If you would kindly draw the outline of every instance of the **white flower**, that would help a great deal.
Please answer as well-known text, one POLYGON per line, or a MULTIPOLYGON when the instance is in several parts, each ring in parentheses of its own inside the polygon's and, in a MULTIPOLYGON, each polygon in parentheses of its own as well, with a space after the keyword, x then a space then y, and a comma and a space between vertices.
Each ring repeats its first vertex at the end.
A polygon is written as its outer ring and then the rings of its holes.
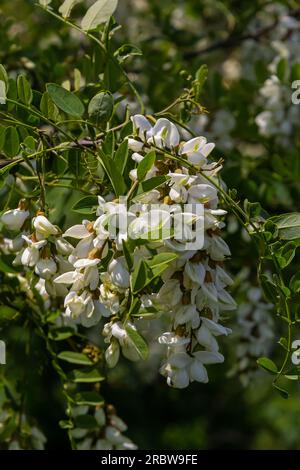
POLYGON ((159 209, 150 209, 148 212, 144 213, 137 217, 129 224, 128 229, 128 233, 131 239, 135 239, 139 238, 157 240, 161 239, 170 238, 171 234, 170 228, 171 226, 171 216, 169 210, 159 209))
POLYGON ((105 352, 105 358, 108 365, 111 368, 115 367, 118 362, 120 353, 120 348, 117 340, 112 340, 110 345, 108 347, 105 352))
POLYGON ((65 300, 64 305, 66 309, 66 316, 76 319, 81 315, 85 313, 87 317, 88 316, 92 315, 94 310, 94 305, 90 294, 86 290, 80 295, 73 291, 72 291, 66 296, 65 300))
POLYGON ((228 256, 230 256, 230 250, 227 244, 221 237, 216 235, 208 236, 205 235, 205 238, 204 247, 213 260, 218 261, 222 261, 228 256))
POLYGON ((196 284, 196 285, 200 286, 203 284, 205 276, 206 270, 202 263, 198 263, 189 261, 187 261, 185 265, 184 272, 185 276, 189 278, 189 280, 196 284))
POLYGON ((207 143, 206 137, 196 137, 184 143, 180 149, 178 153, 187 155, 188 161, 192 164, 197 168, 201 167, 203 163, 205 163, 208 156, 215 147, 215 143, 207 143))
POLYGON ((227 335, 232 332, 230 329, 226 328, 219 324, 211 320, 204 317, 200 317, 202 321, 201 325, 196 334, 198 342, 209 350, 209 351, 218 352, 219 347, 217 342, 215 336, 223 335, 227 335))
POLYGON ((189 338, 181 336, 176 335, 174 332, 164 332, 158 339, 159 343, 161 344, 165 344, 171 346, 180 346, 185 345, 189 343, 189 338))
POLYGON ((81 224, 75 225, 69 228, 63 235, 65 237, 69 237, 77 239, 83 239, 89 237, 90 237, 91 233, 87 228, 87 226, 89 222, 87 221, 85 221, 81 224))
POLYGON ((151 143, 161 148, 164 147, 171 149, 179 145, 180 138, 179 133, 176 126, 166 118, 159 118, 153 128, 147 132, 148 143, 151 143))
POLYGON ((58 253, 65 256, 70 255, 74 248, 73 247, 69 242, 64 239, 65 238, 60 237, 55 239, 55 245, 58 253))
POLYGON ((143 149, 144 145, 144 143, 132 138, 128 138, 128 148, 131 150, 135 152, 139 152, 143 149))
POLYGON ((110 262, 108 266, 108 270, 107 270, 110 276, 111 282, 116 286, 122 289, 125 289, 129 287, 130 281, 130 275, 126 267, 125 266, 126 262, 124 257, 121 257, 114 259, 110 262))
POLYGON ((39 215, 33 219, 33 225, 36 231, 36 236, 38 240, 42 240, 49 237, 51 235, 58 235, 59 231, 58 230, 46 217, 42 215, 39 215))
POLYGON ((70 291, 68 295, 66 296, 64 304, 66 309, 65 316, 74 319, 80 319, 82 325, 86 327, 90 327, 96 325, 100 320, 102 315, 100 303, 97 301, 93 301, 91 294, 87 291, 85 291, 80 295, 76 292, 70 291))
MULTIPOLYGON (((136 361, 139 360, 139 355, 136 349, 134 344, 128 334, 123 324, 120 321, 112 323, 105 324, 103 331, 103 335, 106 337, 105 342, 110 342, 113 337, 117 339, 121 347, 123 355, 128 359, 132 361, 136 361)), ((128 322, 128 326, 132 329, 136 330, 135 326, 132 323, 128 322)))
POLYGON ((208 376, 207 371, 202 362, 195 357, 192 362, 189 369, 189 377, 190 381, 195 381, 203 383, 207 383, 208 381, 208 376))
POLYGON ((199 313, 198 313, 196 305, 188 304, 190 305, 181 305, 176 311, 176 313, 174 323, 175 326, 186 324, 190 322, 192 326, 192 328, 196 328, 199 326, 200 322, 199 313))
POLYGON ((94 247, 94 242, 93 244, 94 239, 94 235, 93 234, 89 235, 91 236, 85 237, 79 241, 75 248, 70 255, 68 259, 71 264, 74 264, 78 259, 87 258, 89 254, 94 247))
POLYGON ((39 259, 40 255, 39 251, 42 247, 46 245, 47 241, 45 240, 38 241, 34 241, 27 237, 28 236, 23 235, 22 238, 27 242, 28 246, 29 247, 25 248, 21 255, 21 262, 24 266, 28 266, 31 267, 35 266, 39 259))
POLYGON ((197 184, 192 186, 191 186, 189 190, 188 191, 188 203, 192 204, 193 203, 200 203, 204 204, 209 202, 212 201, 217 201, 218 197, 217 196, 217 191, 215 187, 209 184, 197 184))
POLYGON ((192 182, 192 178, 187 174, 175 173, 171 173, 171 172, 167 175, 171 177, 169 183, 171 187, 169 194, 169 196, 174 202, 179 203, 183 202, 183 203, 187 201, 188 191, 186 187, 186 186, 192 182))
POLYGON ((165 282, 159 291, 156 299, 157 303, 165 309, 169 309, 169 307, 173 307, 179 304, 181 300, 182 296, 182 292, 180 288, 180 284, 178 280, 174 279, 170 279, 165 282))
POLYGON ((16 208, 18 209, 7 210, 9 211, 4 212, 0 218, 0 220, 9 230, 18 231, 21 229, 25 221, 29 216, 29 211, 16 208))
POLYGON ((54 279, 54 282, 58 284, 65 284, 67 285, 72 284, 79 281, 79 280, 82 281, 84 276, 83 274, 75 270, 76 271, 72 271, 66 272, 58 276, 54 279))
POLYGON ((161 367, 161 371, 162 375, 166 376, 168 385, 172 386, 176 388, 185 388, 189 385, 190 381, 189 371, 189 367, 193 359, 184 351, 180 351, 174 353, 169 356, 166 363, 161 367))
POLYGON ((151 124, 149 122, 144 115, 135 115, 131 117, 131 119, 133 124, 133 128, 134 130, 138 135, 141 140, 145 141, 147 132, 149 132, 152 128, 151 124))
POLYGON ((43 259, 39 259, 35 266, 35 273, 40 277, 44 279, 48 280, 55 274, 57 270, 57 266, 55 261, 51 258, 47 258, 43 259))

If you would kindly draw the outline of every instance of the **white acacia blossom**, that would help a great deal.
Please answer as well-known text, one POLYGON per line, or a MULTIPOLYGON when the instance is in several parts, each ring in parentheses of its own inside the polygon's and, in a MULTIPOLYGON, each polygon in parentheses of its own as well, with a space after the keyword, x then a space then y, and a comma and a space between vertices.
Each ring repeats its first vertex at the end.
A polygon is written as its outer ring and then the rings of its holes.
MULTIPOLYGON (((127 426, 122 419, 118 417, 113 406, 109 405, 103 408, 98 408, 94 413, 94 417, 102 433, 96 433, 83 428, 77 428, 72 431, 72 436, 76 441, 78 450, 136 450, 137 446, 123 433, 127 431, 127 426)), ((80 406, 73 409, 74 417, 87 414, 89 410, 89 406, 80 406)))
MULTIPOLYGON (((139 333, 137 319, 165 316, 169 327, 158 335, 158 341, 166 353, 160 371, 170 386, 184 388, 194 381, 206 383, 208 379, 207 366, 223 362, 225 357, 219 352, 218 337, 227 335, 232 331, 220 323, 223 313, 237 308, 235 302, 226 289, 233 282, 224 269, 223 263, 230 255, 229 247, 220 234, 224 225, 223 218, 226 212, 218 207, 218 174, 222 165, 208 160, 215 145, 202 136, 183 141, 177 127, 165 118, 158 119, 153 126, 145 116, 136 115, 132 117, 133 133, 127 140, 135 167, 129 174, 133 184, 131 201, 125 204, 109 192, 100 195, 95 218, 67 228, 64 232, 39 211, 33 218, 24 207, 8 211, 2 215, 2 221, 8 230, 21 231, 18 239, 6 239, 1 242, 3 251, 16 253, 15 263, 33 271, 39 280, 34 287, 44 296, 62 298, 64 321, 79 323, 85 327, 95 326, 104 318, 106 322, 102 331, 107 348, 104 356, 109 367, 115 367, 121 354, 133 362, 146 357, 146 343, 139 333), (138 186, 142 165, 146 166, 142 180, 150 182, 163 175, 163 182, 143 192, 133 190, 138 186), (136 290, 134 286, 134 269, 141 264, 152 275, 136 290), (195 245, 199 230, 203 232, 201 247, 195 245), (151 265, 151 260, 160 260, 157 265, 151 265), (196 212, 200 205, 202 212, 196 212)), ((108 425, 105 440, 95 447, 126 445, 119 431, 108 425)), ((141 282, 144 274, 140 271, 136 282, 141 282)))

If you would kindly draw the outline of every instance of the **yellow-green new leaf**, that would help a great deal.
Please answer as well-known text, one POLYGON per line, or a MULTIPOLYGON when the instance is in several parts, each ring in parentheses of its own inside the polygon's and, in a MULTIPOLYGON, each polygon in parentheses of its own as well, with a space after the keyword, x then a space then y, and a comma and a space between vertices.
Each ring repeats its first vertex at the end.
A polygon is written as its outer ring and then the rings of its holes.
POLYGON ((4 81, 2 80, 0 80, 0 104, 6 104, 6 85, 4 81))
POLYGON ((75 5, 81 2, 81 0, 65 0, 62 4, 59 9, 59 13, 63 16, 62 17, 66 19, 67 18, 70 16, 71 12, 75 5))
POLYGON ((8 88, 8 76, 6 71, 3 65, 1 63, 0 66, 0 80, 4 81, 5 84, 8 88))
POLYGON ((98 0, 89 8, 81 22, 81 26, 83 30, 88 31, 94 29, 101 24, 106 22, 114 12, 116 9, 118 4, 118 0, 98 0))
POLYGON ((53 0, 39 0, 39 2, 43 7, 47 7, 51 2, 53 0))

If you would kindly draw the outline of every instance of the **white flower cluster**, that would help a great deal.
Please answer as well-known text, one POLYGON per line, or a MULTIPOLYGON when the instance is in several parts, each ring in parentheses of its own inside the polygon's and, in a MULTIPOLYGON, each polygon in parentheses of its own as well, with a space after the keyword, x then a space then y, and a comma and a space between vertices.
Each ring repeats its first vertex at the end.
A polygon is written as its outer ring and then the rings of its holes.
MULTIPOLYGON (((271 75, 265 82, 259 91, 259 95, 256 104, 263 109, 256 116, 255 121, 259 129, 260 134, 265 137, 273 137, 280 143, 284 145, 288 145, 293 134, 295 127, 298 123, 300 117, 299 106, 293 104, 291 98, 292 93, 290 73, 294 64, 299 62, 300 46, 300 33, 299 22, 295 17, 289 16, 288 10, 285 6, 277 4, 270 4, 266 10, 265 15, 262 19, 262 25, 269 24, 271 17, 277 18, 276 27, 270 32, 268 41, 253 44, 251 53, 247 44, 244 45, 244 53, 245 63, 244 76, 250 77, 246 70, 249 66, 249 53, 253 59, 253 56, 268 64, 268 69, 271 75), (283 70, 280 77, 278 76, 280 65, 283 70)), ((252 70, 253 79, 255 80, 255 72, 252 70)), ((251 64, 256 63, 252 58, 251 64)))
POLYGON ((165 119, 159 119, 153 127, 142 115, 133 117, 134 127, 139 138, 129 141, 132 149, 139 152, 138 157, 134 153, 134 158, 143 159, 153 143, 159 148, 165 148, 185 157, 195 171, 190 172, 184 167, 180 166, 174 171, 169 171, 170 182, 168 194, 164 195, 170 205, 178 203, 195 202, 204 204, 204 225, 205 233, 203 250, 187 250, 184 242, 164 240, 161 249, 171 249, 179 255, 162 276, 163 283, 158 293, 148 296, 147 302, 170 315, 171 330, 159 336, 159 343, 167 345, 167 358, 161 368, 161 372, 167 379, 168 384, 182 389, 192 381, 208 382, 208 378, 205 365, 215 363, 223 362, 224 358, 218 351, 216 336, 226 335, 231 331, 218 323, 221 311, 235 309, 235 303, 226 290, 226 286, 230 285, 232 281, 223 268, 223 260, 231 254, 228 247, 219 234, 223 224, 218 218, 226 213, 218 208, 218 196, 214 185, 206 180, 204 175, 214 178, 220 168, 207 162, 207 158, 214 146, 201 137, 180 144, 180 137, 175 125, 165 119))
MULTIPOLYGON (((237 354, 240 360, 239 367, 239 371, 242 375, 248 369, 255 363, 256 359, 269 353, 270 346, 274 337, 274 323, 271 314, 270 314, 274 306, 264 301, 262 292, 259 287, 252 287, 248 289, 245 302, 240 304, 237 312, 238 318, 238 323, 240 327, 240 343, 237 349, 237 354)), ((254 367, 255 371, 258 368, 254 367)))
MULTIPOLYGON (((110 404, 105 409, 101 408, 96 409, 94 416, 95 420, 101 431, 95 436, 95 433, 83 428, 77 427, 71 431, 73 437, 77 443, 77 450, 136 450, 137 446, 127 437, 123 433, 127 430, 127 426, 122 419, 117 416, 114 409, 110 404)), ((88 406, 81 406, 73 409, 74 418, 81 415, 87 415, 89 408, 88 406)))
MULTIPOLYGON (((161 372, 167 379, 167 384, 181 388, 186 387, 191 381, 208 382, 205 365, 223 362, 224 358, 220 353, 216 337, 229 334, 230 330, 218 323, 222 312, 235 309, 236 305, 226 288, 233 282, 223 268, 224 261, 231 253, 221 234, 224 223, 219 219, 227 213, 218 207, 217 175, 222 166, 207 160, 215 145, 201 136, 182 142, 177 127, 167 119, 158 119, 154 126, 143 115, 135 115, 132 119, 134 133, 128 140, 129 148, 133 151, 132 158, 138 165, 154 150, 156 158, 147 169, 144 179, 149 180, 162 175, 166 178, 163 183, 145 192, 137 193, 130 204, 123 204, 110 193, 100 196, 96 220, 83 220, 81 224, 70 227, 64 233, 49 221, 43 213, 39 213, 30 221, 30 215, 23 201, 16 210, 9 210, 2 215, 1 220, 7 229, 22 232, 14 240, 2 238, 1 247, 4 252, 18 252, 14 264, 30 268, 41 280, 36 285, 46 300, 47 296, 64 298, 64 318, 81 323, 85 327, 96 325, 102 317, 109 319, 103 329, 104 341, 109 344, 105 354, 108 365, 112 367, 117 364, 121 351, 125 357, 134 361, 141 357, 134 339, 139 335, 133 319, 149 311, 167 315, 170 321, 170 330, 160 335, 158 342, 167 346, 167 357, 161 368, 161 372), (156 281, 133 295, 131 282, 132 274, 124 249, 124 243, 128 245, 134 269, 142 259, 150 262, 154 256, 174 254, 174 260, 167 264, 156 281), (199 218, 203 229, 203 246, 195 249, 193 243, 198 234, 192 229, 199 218), (167 225, 174 228, 179 219, 184 221, 181 239, 174 239, 174 232, 164 231, 167 225), (127 313, 135 295, 140 304, 140 310, 133 318, 127 313), (68 242, 68 238, 78 241, 74 247, 68 242), (202 215, 198 216, 197 205, 202 207, 202 215), (184 204, 189 204, 189 212, 184 211, 184 204)), ((139 173, 137 168, 130 171, 133 187, 137 186, 139 173)))
POLYGON ((273 75, 265 81, 264 85, 260 90, 260 100, 263 106, 264 110, 256 116, 255 121, 259 128, 260 134, 266 137, 274 136, 280 139, 285 138, 284 142, 288 142, 287 138, 292 135, 294 127, 299 121, 300 114, 299 111, 298 106, 292 104, 291 99, 291 87, 281 82, 276 75, 273 75))

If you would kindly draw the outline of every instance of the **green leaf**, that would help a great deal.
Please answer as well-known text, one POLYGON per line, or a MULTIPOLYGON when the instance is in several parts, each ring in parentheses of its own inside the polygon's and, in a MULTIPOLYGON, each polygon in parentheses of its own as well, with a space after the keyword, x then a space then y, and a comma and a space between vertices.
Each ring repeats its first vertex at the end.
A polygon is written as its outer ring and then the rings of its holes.
POLYGON ((60 428, 63 429, 73 429, 73 424, 71 420, 60 420, 59 423, 60 428))
POLYGON ((65 0, 61 6, 59 8, 59 12, 62 16, 62 17, 66 19, 70 16, 71 12, 75 5, 81 2, 81 0, 65 0))
POLYGON ((7 264, 4 260, 0 258, 0 271, 6 273, 14 273, 14 274, 18 272, 11 264, 7 264))
POLYGON ((290 81, 292 82, 300 79, 300 62, 296 62, 298 63, 294 63, 291 68, 291 72, 290 81))
POLYGON ((27 79, 24 75, 19 75, 17 81, 17 89, 19 100, 23 103, 27 105, 30 105, 32 101, 33 96, 31 87, 27 79))
POLYGON ((177 258, 178 255, 175 253, 163 253, 155 256, 150 260, 146 262, 150 267, 152 271, 153 277, 151 280, 160 275, 164 272, 172 261, 177 258))
POLYGON ((290 290, 294 293, 296 293, 300 292, 300 271, 299 271, 294 275, 293 275, 290 281, 289 286, 290 290))
POLYGON ((122 86, 125 81, 125 78, 123 73, 122 72, 122 68, 119 63, 116 59, 108 58, 105 68, 104 73, 104 78, 103 82, 105 87, 111 91, 113 93, 117 92, 122 86))
POLYGON ((65 326, 63 327, 58 327, 50 329, 49 334, 49 336, 52 340, 57 341, 61 341, 66 339, 74 335, 75 331, 74 328, 65 326))
POLYGON ((127 188, 126 187, 122 174, 118 171, 114 163, 113 159, 108 156, 100 149, 98 154, 98 158, 105 171, 107 175, 110 180, 115 192, 116 196, 119 196, 125 193, 127 188))
POLYGON ((138 56, 142 55, 142 51, 138 48, 135 46, 131 44, 123 44, 121 47, 116 50, 114 54, 120 63, 122 63, 128 58, 134 56, 138 56))
POLYGON ((83 30, 87 31, 92 30, 96 28, 101 24, 106 22, 114 12, 116 9, 118 4, 118 0, 97 0, 88 10, 83 18, 81 22, 81 26, 83 30))
POLYGON ((128 141, 126 138, 120 145, 114 155, 114 162, 118 171, 122 174, 124 174, 124 173, 128 159, 129 152, 128 151, 128 141))
POLYGON ((44 92, 41 99, 40 104, 40 109, 42 113, 46 118, 51 120, 55 122, 56 121, 58 120, 59 115, 59 111, 57 107, 52 100, 48 92, 44 92))
POLYGON ((278 342, 278 344, 279 344, 286 350, 288 350, 288 343, 286 338, 283 337, 282 336, 278 342))
POLYGON ((0 323, 8 321, 15 320, 19 314, 19 311, 9 306, 5 305, 0 305, 0 323))
POLYGON ((91 365, 94 363, 85 354, 76 352, 68 351, 64 351, 60 353, 59 352, 58 357, 59 359, 70 363, 82 365, 91 365))
POLYGON ((50 97, 58 108, 70 115, 79 118, 84 114, 85 109, 83 104, 79 98, 73 93, 58 85, 53 83, 50 83, 46 85, 50 97))
POLYGON ((141 300, 138 298, 134 298, 133 296, 132 300, 128 314, 128 317, 136 315, 134 316, 136 316, 140 310, 141 304, 141 300))
POLYGON ((80 415, 75 417, 75 426, 81 429, 88 429, 93 430, 91 429, 96 429, 99 427, 97 422, 94 416, 88 414, 84 415, 80 415))
POLYGON ((201 98, 200 97, 203 87, 207 79, 208 73, 208 68, 206 64, 202 64, 196 73, 196 78, 193 83, 194 93, 195 91, 195 97, 197 101, 201 98))
POLYGON ((89 103, 88 109, 88 113, 91 119, 95 121, 100 125, 105 125, 110 119, 112 115, 114 106, 114 101, 112 95, 108 92, 100 92, 93 97, 89 103))
POLYGON ((167 182, 170 178, 170 177, 162 175, 159 175, 142 182, 139 186, 137 195, 138 194, 139 195, 143 193, 151 191, 151 190, 156 188, 167 182))
POLYGON ((140 162, 137 167, 137 175, 139 182, 141 182, 145 179, 146 175, 148 172, 152 168, 154 164, 156 159, 156 155, 155 151, 150 151, 140 162))
POLYGON ((274 222, 276 226, 279 231, 279 238, 287 240, 292 240, 300 238, 300 212, 295 212, 293 213, 289 213, 277 216, 271 218, 272 222, 274 222))
POLYGON ((281 269, 283 269, 289 265, 293 259, 295 255, 296 249, 297 247, 294 242, 288 242, 277 252, 275 254, 276 257, 279 265, 281 269))
POLYGON ((278 300, 278 290, 275 284, 269 279, 267 275, 263 274, 260 277, 261 286, 262 286, 264 293, 266 297, 270 302, 275 304, 278 300))
POLYGON ((3 149, 4 144, 5 140, 5 136, 6 128, 4 127, 0 127, 0 149, 3 149))
POLYGON ((76 202, 72 208, 72 210, 78 213, 85 214, 92 214, 96 212, 98 205, 98 200, 97 196, 87 196, 83 198, 76 202))
POLYGON ((145 360, 148 358, 149 353, 149 349, 147 344, 143 338, 137 331, 137 330, 130 325, 126 323, 125 328, 125 329, 133 344, 137 352, 142 359, 145 360))
POLYGON ((287 399, 289 398, 289 392, 284 389, 280 387, 274 383, 272 384, 273 386, 281 396, 282 398, 287 399))
POLYGON ((77 383, 96 383, 105 380, 105 377, 102 376, 97 369, 78 369, 71 371, 68 377, 70 381, 77 383))
POLYGON ((101 405, 105 402, 104 401, 101 395, 96 392, 92 391, 90 392, 84 392, 76 394, 75 399, 75 401, 77 405, 81 405, 96 406, 101 405))
MULTIPOLYGON (((17 100, 17 87, 16 80, 15 80, 11 78, 8 79, 7 92, 7 98, 8 98, 15 101, 17 100)), ((13 103, 8 103, 7 106, 8 110, 10 111, 14 109, 15 108, 15 104, 13 103)))
POLYGON ((157 268, 162 265, 167 264, 167 265, 177 258, 179 256, 175 253, 168 252, 166 253, 161 253, 154 256, 151 260, 147 261, 148 264, 153 270, 157 268))
POLYGON ((141 259, 136 266, 131 276, 131 288, 133 295, 141 290, 150 282, 153 275, 149 267, 144 260, 141 259))
POLYGON ((163 253, 155 256, 150 260, 145 261, 141 259, 136 266, 131 276, 131 289, 133 294, 137 293, 145 287, 154 279, 164 272, 168 267, 170 262, 177 258, 178 255, 175 253, 163 253))
POLYGON ((244 201, 244 208, 248 215, 250 219, 257 217, 261 214, 262 208, 260 203, 258 202, 253 202, 255 203, 249 202, 246 198, 244 201))
POLYGON ((262 357, 257 360, 257 364, 269 372, 273 374, 277 374, 278 372, 277 366, 275 364, 272 360, 266 357, 262 357))
POLYGON ((127 242, 123 239, 122 241, 123 251, 126 261, 129 271, 131 271, 133 267, 133 257, 130 252, 127 245, 127 242))
POLYGON ((6 104, 6 85, 4 81, 2 80, 0 80, 0 106, 2 103, 2 105, 6 104))
POLYGON ((286 59, 285 58, 281 58, 277 65, 277 75, 279 79, 279 80, 284 81, 286 77, 287 70, 288 64, 286 59))
POLYGON ((29 135, 29 136, 26 137, 23 142, 22 145, 28 154, 35 152, 37 147, 37 142, 34 138, 34 137, 29 135))
POLYGON ((9 157, 13 157, 17 155, 19 150, 19 143, 20 145, 19 139, 19 135, 15 127, 10 126, 6 129, 4 146, 3 148, 5 152, 9 157))

